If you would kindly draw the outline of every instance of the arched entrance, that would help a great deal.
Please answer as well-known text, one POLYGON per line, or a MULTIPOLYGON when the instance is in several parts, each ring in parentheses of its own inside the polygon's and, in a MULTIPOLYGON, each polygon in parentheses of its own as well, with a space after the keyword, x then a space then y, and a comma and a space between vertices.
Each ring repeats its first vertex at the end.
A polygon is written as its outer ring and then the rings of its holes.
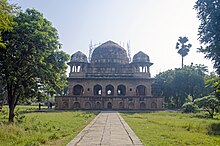
POLYGON ((126 95, 126 89, 125 85, 119 85, 117 88, 117 94, 120 95, 126 95))
POLYGON ((123 102, 119 102, 119 109, 124 109, 124 103, 123 102))
POLYGON ((95 108, 97 109, 101 109, 101 103, 100 102, 96 102, 96 104, 95 108))
POLYGON ((80 109, 80 103, 78 102, 74 102, 73 107, 73 109, 80 109))
POLYGON ((68 102, 64 102, 62 106, 64 110, 65 109, 68 109, 68 102))
POLYGON ((83 95, 84 93, 84 89, 82 85, 75 85, 73 88, 73 95, 83 95))
POLYGON ((102 89, 101 85, 95 85, 94 88, 94 95, 102 95, 102 89))
POLYGON ((90 102, 86 102, 85 105, 85 109, 91 109, 91 105, 90 102))
POLYGON ((107 109, 112 109, 112 103, 110 102, 108 102, 107 107, 107 109))
POLYGON ((154 102, 151 103, 151 108, 154 109, 158 108, 157 107, 157 104, 154 102))
POLYGON ((131 101, 128 105, 128 109, 134 109, 134 103, 132 102, 131 101))
POLYGON ((141 102, 140 105, 140 109, 146 109, 146 106, 144 102, 141 102))
POLYGON ((106 95, 114 95, 114 87, 111 85, 106 86, 106 90, 105 88, 106 92, 106 95))
POLYGON ((136 95, 146 95, 146 87, 142 85, 138 85, 140 86, 137 86, 136 91, 136 95))

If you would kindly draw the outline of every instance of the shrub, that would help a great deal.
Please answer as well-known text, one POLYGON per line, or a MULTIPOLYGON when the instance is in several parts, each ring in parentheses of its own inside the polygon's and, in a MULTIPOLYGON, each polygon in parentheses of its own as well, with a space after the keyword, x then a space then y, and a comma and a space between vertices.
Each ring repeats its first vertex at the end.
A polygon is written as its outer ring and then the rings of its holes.
POLYGON ((194 101, 195 104, 199 106, 198 107, 202 108, 209 113, 210 117, 213 118, 215 113, 218 109, 219 105, 219 102, 217 98, 213 95, 208 95, 210 96, 204 96, 206 97, 199 98, 194 101))
POLYGON ((194 113, 198 111, 198 106, 196 105, 192 102, 188 102, 182 105, 182 112, 185 113, 194 113))

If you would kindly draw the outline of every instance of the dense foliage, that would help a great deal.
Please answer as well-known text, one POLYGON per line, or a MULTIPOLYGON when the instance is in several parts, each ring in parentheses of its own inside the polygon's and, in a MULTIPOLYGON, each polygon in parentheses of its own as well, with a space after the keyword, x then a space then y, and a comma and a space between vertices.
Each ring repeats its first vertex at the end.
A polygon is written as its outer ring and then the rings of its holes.
POLYGON ((213 118, 214 116, 214 114, 218 108, 219 104, 219 103, 218 99, 214 96, 212 95, 208 95, 210 96, 205 96, 201 98, 196 99, 194 102, 201 108, 202 108, 209 113, 210 117, 213 118))
POLYGON ((220 1, 218 0, 197 0, 196 4, 194 7, 197 11, 197 16, 201 22, 200 24, 199 31, 199 38, 200 42, 204 45, 198 50, 206 55, 206 58, 212 59, 213 63, 214 61, 214 66, 217 70, 218 74, 220 74, 220 40, 219 42, 220 34, 220 9, 220 1))
POLYGON ((198 108, 197 104, 196 104, 192 102, 186 102, 188 103, 184 103, 182 106, 182 112, 185 113, 193 113, 197 112, 199 108, 198 108))
MULTIPOLYGON (((220 40, 219 42, 220 34, 220 1, 218 0, 197 0, 197 1, 194 7, 197 12, 197 16, 201 22, 199 28, 199 39, 202 45, 203 45, 200 49, 199 47, 199 51, 205 54, 205 57, 211 59, 214 63, 214 69, 215 67, 219 76, 220 74, 220 40)), ((216 95, 220 100, 220 78, 217 79, 215 87, 216 91, 216 95)))
POLYGON ((41 13, 34 9, 28 9, 24 12, 20 12, 14 19, 15 24, 12 31, 2 33, 3 41, 7 42, 6 49, 1 49, 0 54, 0 75, 3 80, 3 84, 6 88, 5 89, 7 92, 8 102, 10 110, 9 115, 9 121, 12 122, 14 115, 14 109, 20 99, 36 97, 40 98, 46 95, 53 95, 58 90, 62 89, 64 86, 66 81, 65 79, 66 75, 65 72, 67 67, 65 63, 68 59, 68 55, 62 51, 59 50, 60 46, 61 46, 58 40, 58 35, 57 31, 48 20, 45 19, 41 13))
POLYGON ((3 32, 12 30, 13 20, 12 22, 13 17, 13 13, 14 13, 15 6, 11 5, 6 1, 8 0, 0 0, 0 48, 2 48, 0 49, 5 48, 5 42, 3 42, 1 33, 3 32))
POLYGON ((178 68, 174 70, 169 70, 161 73, 156 76, 156 79, 152 86, 152 94, 155 96, 164 96, 168 108, 180 108, 184 103, 188 101, 188 98, 192 98, 189 100, 193 101, 197 98, 200 98, 207 94, 211 92, 209 88, 209 90, 205 88, 205 84, 204 80, 205 74, 207 70, 205 66, 201 65, 193 65, 189 66, 185 66, 184 68, 178 68))

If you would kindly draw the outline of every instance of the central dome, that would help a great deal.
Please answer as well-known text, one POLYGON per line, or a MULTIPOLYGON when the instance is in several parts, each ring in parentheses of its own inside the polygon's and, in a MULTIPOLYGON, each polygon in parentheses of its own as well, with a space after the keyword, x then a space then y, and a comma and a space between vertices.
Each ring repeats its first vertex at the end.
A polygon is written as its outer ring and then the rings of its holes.
POLYGON ((96 48, 95 49, 92 54, 91 61, 93 63, 109 63, 124 64, 128 64, 129 62, 128 56, 127 55, 126 50, 117 44, 111 41, 108 41, 104 43, 96 48))

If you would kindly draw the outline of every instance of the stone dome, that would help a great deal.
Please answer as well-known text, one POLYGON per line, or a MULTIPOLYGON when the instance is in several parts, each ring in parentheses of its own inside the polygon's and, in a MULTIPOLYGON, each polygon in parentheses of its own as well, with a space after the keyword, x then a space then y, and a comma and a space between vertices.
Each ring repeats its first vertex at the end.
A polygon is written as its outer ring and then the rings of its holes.
POLYGON ((106 42, 94 49, 93 54, 92 52, 91 62, 94 63, 109 63, 124 64, 128 64, 129 62, 128 56, 127 55, 126 50, 117 44, 111 41, 108 41, 106 42))
POLYGON ((79 51, 75 53, 71 56, 71 58, 70 62, 79 62, 88 63, 87 56, 80 51, 79 51))
POLYGON ((133 62, 137 63, 140 62, 150 62, 149 56, 141 51, 139 52, 133 56, 133 62))

